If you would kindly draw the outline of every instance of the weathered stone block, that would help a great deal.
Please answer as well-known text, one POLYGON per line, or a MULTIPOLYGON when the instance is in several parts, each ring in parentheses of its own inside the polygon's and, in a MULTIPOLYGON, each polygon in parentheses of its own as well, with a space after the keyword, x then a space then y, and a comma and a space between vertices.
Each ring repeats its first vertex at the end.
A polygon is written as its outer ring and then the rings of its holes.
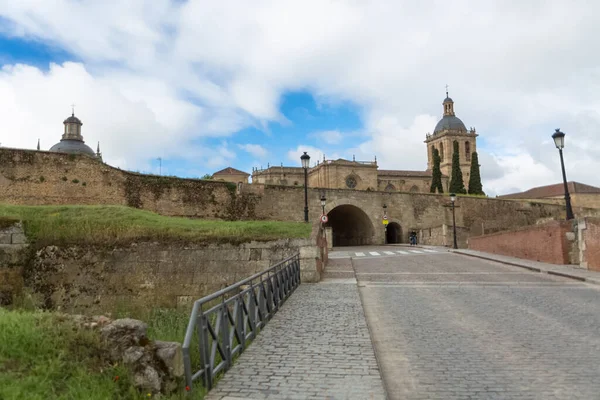
POLYGON ((0 244, 12 244, 12 240, 11 238, 12 234, 10 233, 0 233, 0 244))
POLYGON ((170 376, 178 378, 183 376, 184 372, 183 359, 181 344, 174 342, 154 341, 155 349, 155 353, 157 358, 162 361, 167 369, 170 376))
POLYGON ((302 247, 298 250, 300 250, 300 260, 304 259, 317 258, 319 254, 318 248, 315 246, 310 246, 305 247, 302 247))
POLYGON ((11 239, 11 243, 14 244, 25 244, 27 243, 27 239, 25 235, 22 233, 13 233, 11 239))

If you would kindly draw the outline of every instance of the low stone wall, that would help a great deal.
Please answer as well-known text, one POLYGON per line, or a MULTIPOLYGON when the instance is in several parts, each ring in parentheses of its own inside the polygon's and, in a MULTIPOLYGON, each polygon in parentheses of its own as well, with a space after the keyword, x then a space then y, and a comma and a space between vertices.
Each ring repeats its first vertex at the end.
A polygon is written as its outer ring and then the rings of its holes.
MULTIPOLYGON (((437 246, 453 247, 453 226, 444 224, 443 225, 426 229, 422 229, 418 231, 418 244, 437 246)), ((469 236, 469 229, 461 226, 456 226, 457 240, 457 246, 460 248, 467 248, 467 240, 469 236)))
POLYGON ((555 264, 568 264, 573 263, 572 249, 575 242, 575 235, 573 231, 573 222, 565 221, 553 221, 542 224, 529 226, 509 231, 500 232, 481 236, 468 238, 468 248, 475 250, 555 264))
POLYGON ((22 272, 27 259, 27 252, 26 240, 21 223, 17 223, 1 229, 0 230, 0 306, 12 303, 13 294, 21 291, 24 285, 22 272))
POLYGON ((579 233, 578 237, 579 241, 580 266, 587 269, 595 271, 600 271, 600 218, 585 218, 584 220, 580 221, 578 227, 579 233))
POLYGON ((109 248, 97 246, 76 246, 66 247, 48 246, 35 251, 21 245, 4 245, 0 252, 2 263, 0 269, 0 290, 4 304, 10 304, 13 298, 24 292, 32 295, 36 303, 44 308, 61 310, 72 313, 102 313, 139 308, 187 306, 197 299, 226 287, 298 253, 301 259, 301 279, 303 283, 318 282, 325 262, 320 248, 315 245, 315 238, 307 239, 285 239, 268 242, 250 242, 239 245, 221 244, 202 245, 165 243, 133 243, 127 247, 109 248))

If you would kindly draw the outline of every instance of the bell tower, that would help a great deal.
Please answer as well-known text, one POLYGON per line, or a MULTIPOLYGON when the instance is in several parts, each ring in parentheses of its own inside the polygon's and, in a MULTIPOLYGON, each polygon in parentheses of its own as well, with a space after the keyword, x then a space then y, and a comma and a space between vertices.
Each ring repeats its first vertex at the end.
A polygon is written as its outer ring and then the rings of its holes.
POLYGON ((448 86, 446 86, 446 97, 443 101, 443 114, 442 118, 435 127, 433 134, 427 132, 425 142, 427 146, 428 170, 433 170, 433 149, 436 148, 439 152, 441 161, 440 168, 443 175, 451 179, 453 148, 454 150, 454 141, 458 142, 460 166, 465 186, 467 188, 469 180, 470 174, 471 154, 476 151, 476 138, 478 135, 473 127, 467 129, 462 120, 456 116, 454 108, 454 101, 449 97, 448 90, 448 86))

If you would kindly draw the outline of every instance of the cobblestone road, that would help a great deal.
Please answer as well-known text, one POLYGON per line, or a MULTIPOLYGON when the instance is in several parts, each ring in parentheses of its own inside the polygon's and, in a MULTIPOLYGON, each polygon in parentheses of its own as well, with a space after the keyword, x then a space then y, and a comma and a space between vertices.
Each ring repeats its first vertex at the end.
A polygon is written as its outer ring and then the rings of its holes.
POLYGON ((530 272, 517 268, 449 253, 428 255, 364 259, 357 258, 353 261, 365 310, 390 399, 600 399, 600 291, 598 287, 564 278, 530 272))
POLYGON ((382 382, 351 266, 349 261, 332 263, 331 270, 336 271, 335 278, 318 284, 303 284, 294 292, 253 343, 224 376, 206 398, 207 400, 226 399, 334 399, 380 400, 385 398, 382 382))

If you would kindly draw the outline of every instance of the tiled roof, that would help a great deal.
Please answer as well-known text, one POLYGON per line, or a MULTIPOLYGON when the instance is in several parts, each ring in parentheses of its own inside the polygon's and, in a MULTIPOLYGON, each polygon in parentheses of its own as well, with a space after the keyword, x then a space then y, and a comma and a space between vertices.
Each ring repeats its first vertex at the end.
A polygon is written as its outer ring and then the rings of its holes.
POLYGON ((378 175, 381 176, 404 176, 427 177, 431 177, 433 172, 429 171, 417 171, 397 170, 378 170, 378 175))
MULTIPOLYGON (((538 199, 564 196, 564 184, 560 183, 551 185, 536 187, 520 193, 516 193, 498 196, 499 198, 512 199, 538 199)), ((600 194, 600 188, 576 182, 567 182, 568 188, 570 194, 583 193, 589 193, 600 194)))
POLYGON ((216 175, 227 174, 231 175, 232 174, 243 174, 247 176, 251 175, 243 171, 241 171, 231 167, 227 167, 227 168, 221 170, 214 173, 213 172, 213 176, 216 175))

